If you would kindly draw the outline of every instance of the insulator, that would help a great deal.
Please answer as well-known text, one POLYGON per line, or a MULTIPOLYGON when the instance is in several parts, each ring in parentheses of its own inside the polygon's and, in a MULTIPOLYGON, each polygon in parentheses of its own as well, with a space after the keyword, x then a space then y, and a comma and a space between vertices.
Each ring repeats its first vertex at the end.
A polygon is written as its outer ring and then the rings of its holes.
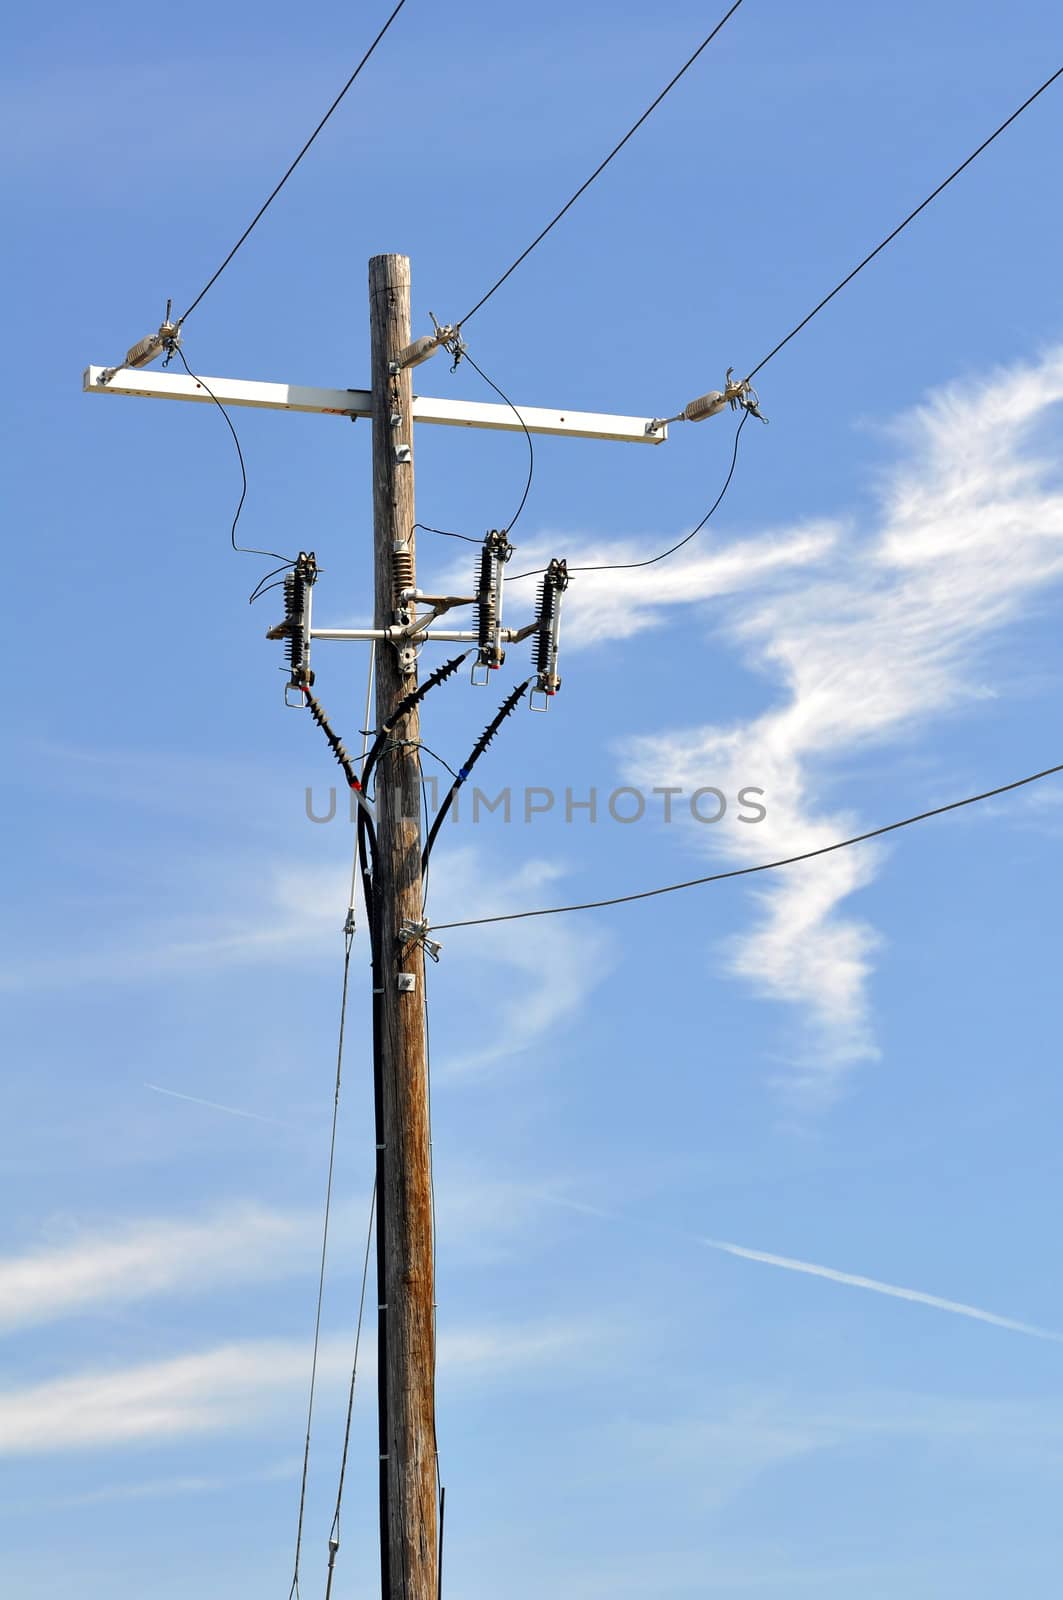
POLYGON ((128 368, 136 369, 149 365, 162 351, 180 343, 179 332, 177 325, 165 320, 156 332, 147 336, 134 345, 127 353, 123 365, 128 368))
POLYGON ((128 351, 125 358, 124 365, 129 368, 139 368, 147 365, 161 352, 162 344, 158 334, 154 333, 141 340, 128 351))
POLYGON ((477 611, 478 664, 491 668, 498 668, 504 660, 501 638, 503 583, 503 569, 513 550, 503 530, 492 530, 486 535, 480 559, 476 606, 477 611))
POLYGON ((721 391, 710 391, 688 403, 683 412, 684 419, 693 422, 705 419, 717 414, 724 409, 727 404, 727 399, 721 391))
POLYGON ((278 628, 270 630, 271 637, 283 637, 285 644, 285 658, 290 669, 290 682, 292 686, 303 687, 313 683, 315 677, 310 669, 311 606, 311 591, 317 576, 317 566, 314 554, 301 552, 294 568, 285 576, 283 584, 284 606, 284 619, 278 628))
POLYGON ((537 674, 537 689, 548 695, 556 694, 561 681, 557 673, 561 596, 569 581, 566 561, 554 559, 550 563, 539 590, 538 599, 538 624, 533 645, 532 658, 537 674))
POLYGON ((402 598, 403 592, 413 589, 415 585, 415 569, 413 555, 408 542, 396 541, 392 548, 393 609, 398 610, 404 605, 402 598))
POLYGON ((432 336, 425 335, 415 340, 404 348, 399 354, 396 361, 396 366, 401 370, 418 365, 431 357, 439 347, 438 339, 432 336))

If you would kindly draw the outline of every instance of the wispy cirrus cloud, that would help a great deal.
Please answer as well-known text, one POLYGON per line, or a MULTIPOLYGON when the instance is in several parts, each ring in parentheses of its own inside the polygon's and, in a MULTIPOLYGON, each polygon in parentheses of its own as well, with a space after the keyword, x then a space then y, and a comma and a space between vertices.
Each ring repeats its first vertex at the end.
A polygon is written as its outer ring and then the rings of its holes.
MULTIPOLYGON (((193 1434, 261 1427, 305 1398, 311 1351, 307 1340, 260 1340, 234 1343, 126 1368, 85 1372, 23 1387, 0 1390, 0 1454, 26 1455, 174 1439, 193 1434)), ((511 1383, 519 1373, 557 1372, 599 1356, 607 1341, 606 1331, 597 1325, 543 1321, 509 1326, 485 1325, 441 1334, 438 1363, 451 1379, 483 1386, 504 1375, 511 1383)), ((352 1353, 351 1334, 323 1339, 317 1371, 325 1396, 349 1376, 352 1353)), ((360 1371, 371 1378, 375 1362, 372 1339, 366 1339, 360 1371)))
POLYGON ((309 1261, 308 1249, 314 1233, 310 1217, 248 1205, 218 1212, 196 1220, 146 1219, 109 1230, 90 1232, 80 1229, 64 1242, 0 1258, 0 1332, 47 1323, 103 1306, 112 1309, 164 1294, 195 1293, 223 1284, 282 1277, 309 1261))
MULTIPOLYGON (((813 849, 868 825, 819 797, 837 757, 907 740, 943 715, 999 692, 982 674, 991 638, 1025 614, 1037 595, 1063 579, 1063 493, 1058 462, 1041 437, 1063 396, 1063 351, 1056 350, 1039 362, 941 391, 890 428, 900 452, 870 517, 836 529, 832 563, 735 607, 724 602, 716 608, 724 627, 749 660, 781 687, 781 703, 748 722, 678 730, 636 741, 628 758, 630 779, 698 786, 708 773, 725 792, 750 781, 764 788, 770 803, 766 822, 714 836, 713 845, 744 863, 813 849)), ((753 890, 760 918, 731 959, 733 970, 762 995, 802 1006, 807 1021, 805 1046, 792 1063, 787 1085, 807 1102, 830 1100, 850 1064, 875 1053, 867 989, 878 939, 872 926, 840 911, 844 901, 875 878, 883 852, 865 846, 789 872, 753 890)), ((596 575, 588 574, 586 599, 600 601, 596 575)))

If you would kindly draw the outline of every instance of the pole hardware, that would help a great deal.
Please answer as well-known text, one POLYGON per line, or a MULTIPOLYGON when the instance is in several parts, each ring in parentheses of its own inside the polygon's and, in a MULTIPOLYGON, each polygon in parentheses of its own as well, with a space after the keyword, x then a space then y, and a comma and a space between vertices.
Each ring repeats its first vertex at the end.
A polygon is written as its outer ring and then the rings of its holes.
POLYGON ((558 662, 561 597, 570 582, 566 560, 554 558, 550 562, 539 589, 537 618, 532 653, 533 664, 536 670, 536 682, 529 699, 530 708, 537 711, 547 711, 550 698, 557 693, 561 683, 557 670, 558 662))
POLYGON ((303 700, 291 701, 288 690, 303 690, 313 685, 314 675, 310 666, 310 645, 312 634, 312 590, 319 572, 314 552, 300 552, 294 567, 285 576, 283 581, 284 619, 268 630, 266 637, 272 640, 284 639, 290 679, 285 689, 285 704, 302 707, 303 700))
POLYGON ((505 654, 502 644, 502 611, 504 568, 515 548, 509 541, 505 530, 490 530, 485 537, 480 559, 476 600, 477 614, 477 655, 472 667, 471 680, 476 685, 486 685, 491 670, 497 670, 504 662, 505 654))

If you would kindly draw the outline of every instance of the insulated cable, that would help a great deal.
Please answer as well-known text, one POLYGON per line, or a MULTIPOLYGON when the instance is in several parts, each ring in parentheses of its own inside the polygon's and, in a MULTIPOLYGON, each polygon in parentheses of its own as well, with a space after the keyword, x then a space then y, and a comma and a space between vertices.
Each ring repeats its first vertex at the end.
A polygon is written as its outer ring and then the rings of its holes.
POLYGON ((478 739, 465 763, 459 770, 438 811, 430 829, 422 855, 422 874, 427 870, 431 852, 440 829, 460 789, 468 778, 474 766, 498 732, 502 723, 513 711, 534 680, 530 678, 514 688, 478 739))
MULTIPOLYGON (((735 431, 731 461, 723 485, 709 509, 694 528, 674 545, 653 557, 638 561, 577 566, 569 565, 568 574, 624 570, 646 567, 671 556, 697 536, 712 517, 728 491, 735 471, 740 437, 750 413, 744 411, 735 431)), ((543 574, 547 569, 530 569, 507 580, 511 584, 526 578, 543 574)))
MULTIPOLYGON (((289 558, 275 551, 263 550, 238 544, 235 535, 247 494, 248 484, 245 461, 237 432, 227 410, 203 379, 193 372, 180 345, 176 343, 172 347, 188 374, 205 392, 220 412, 232 437, 237 453, 242 483, 241 492, 231 526, 230 537, 233 550, 239 553, 249 553, 275 559, 287 567, 295 564, 293 558, 289 558)), ((258 593, 257 587, 251 598, 252 602, 258 593)))

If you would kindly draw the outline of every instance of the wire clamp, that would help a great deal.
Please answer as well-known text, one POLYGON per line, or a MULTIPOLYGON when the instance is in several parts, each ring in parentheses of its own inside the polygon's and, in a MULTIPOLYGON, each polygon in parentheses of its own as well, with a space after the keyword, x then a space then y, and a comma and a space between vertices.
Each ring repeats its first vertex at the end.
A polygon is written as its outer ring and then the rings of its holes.
POLYGON ((442 945, 428 937, 431 925, 426 921, 415 921, 411 919, 404 919, 399 928, 397 938, 405 949, 411 945, 420 946, 434 963, 438 963, 442 945))
POLYGON ((461 338, 461 325, 439 324, 433 312, 428 312, 433 323, 435 344, 445 349, 452 358, 451 372, 455 373, 468 347, 461 338))

